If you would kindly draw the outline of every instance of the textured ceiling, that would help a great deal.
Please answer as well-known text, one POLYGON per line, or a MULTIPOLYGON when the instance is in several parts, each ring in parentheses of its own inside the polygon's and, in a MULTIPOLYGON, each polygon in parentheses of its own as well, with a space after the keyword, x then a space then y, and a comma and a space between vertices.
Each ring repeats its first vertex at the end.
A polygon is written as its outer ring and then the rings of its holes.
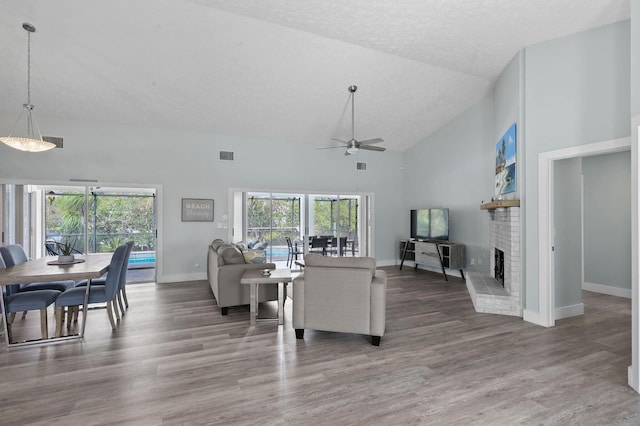
POLYGON ((4 61, 0 69, 0 111, 18 113, 26 97, 26 33, 21 27, 22 21, 34 24, 38 30, 32 37, 32 101, 36 106, 36 114, 82 120, 209 132, 246 137, 282 140, 319 146, 331 144, 330 139, 350 137, 349 84, 359 85, 356 95, 356 139, 382 137, 388 149, 403 150, 420 141, 485 95, 509 61, 525 46, 629 18, 629 0, 400 0, 396 1, 354 0, 108 0, 0 0, 0 52, 4 61))

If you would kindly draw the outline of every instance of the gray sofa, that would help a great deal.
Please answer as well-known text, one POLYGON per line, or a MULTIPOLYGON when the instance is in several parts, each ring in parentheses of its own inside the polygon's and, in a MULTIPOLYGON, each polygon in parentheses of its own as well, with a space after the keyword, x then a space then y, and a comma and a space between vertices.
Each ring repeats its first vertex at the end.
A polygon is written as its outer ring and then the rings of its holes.
POLYGON ((323 256, 318 254, 309 254, 304 257, 305 263, 304 272, 293 280, 293 325, 298 339, 303 339, 305 329, 364 334, 371 335, 373 345, 379 346, 385 330, 386 316, 386 295, 387 279, 386 272, 376 269, 375 259, 367 257, 336 258, 323 256))
MULTIPOLYGON (((250 286, 241 284, 240 280, 244 272, 251 269, 275 269, 276 265, 272 263, 247 263, 241 251, 231 244, 225 244, 223 240, 215 239, 208 248, 207 272, 208 280, 218 305, 221 309, 222 315, 227 315, 229 306, 249 305, 250 301, 250 286)), ((278 299, 277 286, 261 285, 258 301, 262 302, 278 299)))

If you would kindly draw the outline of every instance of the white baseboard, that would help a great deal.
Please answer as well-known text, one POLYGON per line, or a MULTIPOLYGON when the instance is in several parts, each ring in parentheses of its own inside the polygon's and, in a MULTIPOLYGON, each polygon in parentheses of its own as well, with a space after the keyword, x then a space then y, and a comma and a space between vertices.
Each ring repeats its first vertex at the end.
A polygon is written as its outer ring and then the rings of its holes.
POLYGON ((631 289, 622 288, 613 286, 593 283, 588 282, 584 282, 581 289, 585 290, 608 295, 625 298, 631 299, 632 294, 631 289))
POLYGON ((394 266, 399 265, 396 261, 392 260, 376 260, 376 266, 379 267, 390 266, 394 266))
POLYGON ((542 316, 539 312, 535 312, 525 309, 523 311, 523 320, 537 325, 545 327, 550 327, 554 325, 547 323, 547 319, 542 316))
POLYGON ((163 275, 156 278, 156 283, 167 283, 180 282, 207 280, 206 272, 194 272, 196 273, 183 274, 163 275))
POLYGON ((558 320, 575 316, 579 316, 584 314, 584 306, 583 302, 578 304, 561 307, 555 309, 555 319, 558 320))

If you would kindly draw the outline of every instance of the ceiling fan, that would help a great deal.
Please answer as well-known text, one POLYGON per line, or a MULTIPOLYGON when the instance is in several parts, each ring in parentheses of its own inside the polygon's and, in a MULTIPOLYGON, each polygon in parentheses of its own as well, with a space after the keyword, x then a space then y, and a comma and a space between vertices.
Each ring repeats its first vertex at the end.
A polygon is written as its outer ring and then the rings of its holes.
MULTIPOLYGON (((360 149, 374 151, 385 151, 386 148, 372 145, 385 141, 381 138, 376 138, 360 141, 356 140, 355 137, 354 100, 354 95, 358 87, 352 84, 348 89, 351 94, 352 130, 352 138, 347 141, 333 138, 331 139, 343 143, 346 147, 345 156, 356 153, 360 149)), ((340 146, 334 146, 330 147, 318 148, 319 149, 326 149, 343 148, 340 146)))

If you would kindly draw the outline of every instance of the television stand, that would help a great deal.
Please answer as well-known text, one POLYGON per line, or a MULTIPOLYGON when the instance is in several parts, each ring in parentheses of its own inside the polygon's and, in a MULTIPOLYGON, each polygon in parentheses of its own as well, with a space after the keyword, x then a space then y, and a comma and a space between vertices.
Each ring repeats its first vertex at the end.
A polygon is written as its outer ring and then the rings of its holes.
POLYGON ((444 241, 430 241, 404 240, 400 242, 402 252, 400 267, 401 271, 405 260, 414 260, 414 270, 420 264, 438 268, 442 270, 445 281, 449 281, 446 274, 446 269, 459 269, 463 279, 465 279, 463 268, 465 267, 465 246, 461 244, 444 241))

